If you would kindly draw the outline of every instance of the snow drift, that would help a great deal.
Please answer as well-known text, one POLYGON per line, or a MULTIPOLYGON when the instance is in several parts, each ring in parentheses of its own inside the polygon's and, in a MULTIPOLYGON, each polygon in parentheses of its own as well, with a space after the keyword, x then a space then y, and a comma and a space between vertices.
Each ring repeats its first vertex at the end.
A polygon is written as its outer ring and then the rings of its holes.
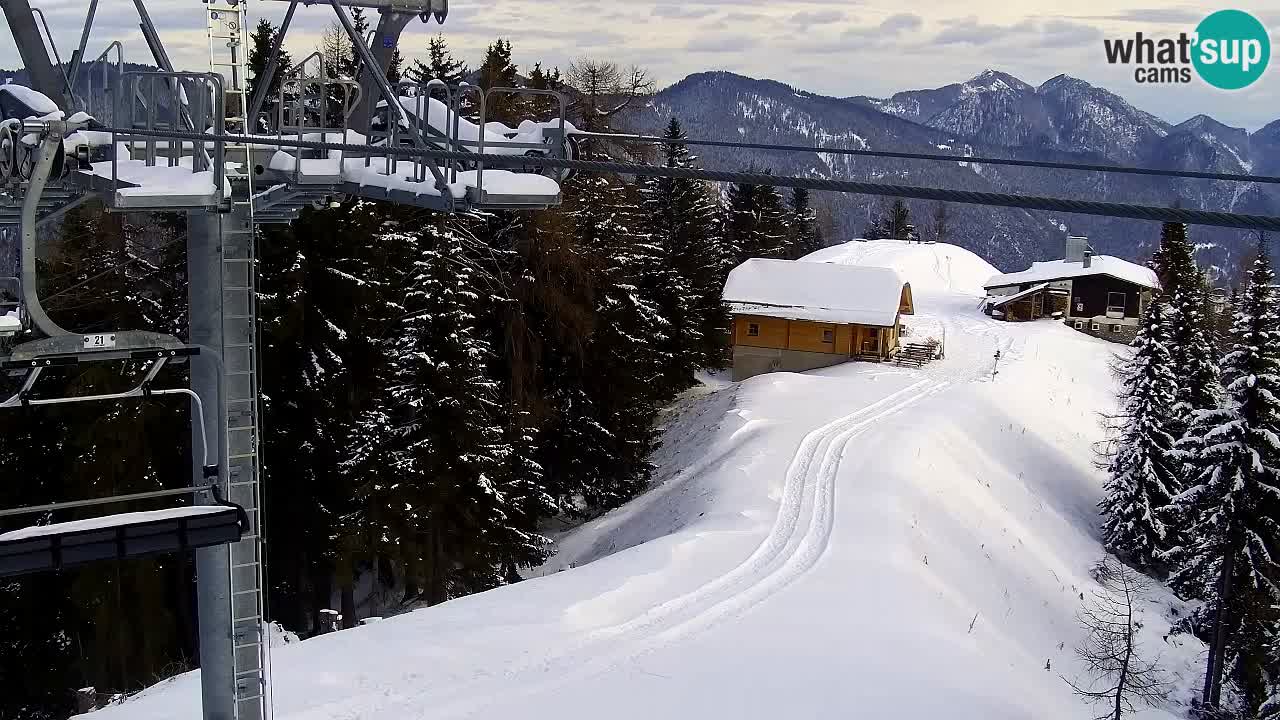
POLYGON ((893 268, 911 285, 916 293, 944 291, 978 295, 984 294, 983 284, 999 271, 973 252, 957 246, 943 243, 917 243, 895 240, 855 240, 819 250, 804 257, 802 261, 885 267, 893 268))

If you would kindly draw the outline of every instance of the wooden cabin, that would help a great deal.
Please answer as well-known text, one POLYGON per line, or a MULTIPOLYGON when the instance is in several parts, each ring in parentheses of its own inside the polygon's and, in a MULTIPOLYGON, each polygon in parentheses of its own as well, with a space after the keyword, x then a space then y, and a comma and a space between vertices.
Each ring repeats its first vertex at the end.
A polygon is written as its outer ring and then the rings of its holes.
POLYGON ((900 316, 914 314, 911 288, 894 270, 886 268, 779 260, 750 259, 730 272, 723 295, 732 316, 733 378, 738 380, 774 370, 801 371, 839 364, 852 359, 881 360, 891 357, 899 349, 900 316))
POLYGON ((994 276, 984 285, 989 297, 985 310, 994 317, 1010 321, 1025 321, 1048 317, 1061 320, 1074 329, 1103 339, 1127 343, 1135 337, 1143 312, 1160 286, 1154 272, 1148 268, 1113 256, 1091 254, 1085 238, 1068 238, 1063 260, 1033 263, 1028 270, 994 276))

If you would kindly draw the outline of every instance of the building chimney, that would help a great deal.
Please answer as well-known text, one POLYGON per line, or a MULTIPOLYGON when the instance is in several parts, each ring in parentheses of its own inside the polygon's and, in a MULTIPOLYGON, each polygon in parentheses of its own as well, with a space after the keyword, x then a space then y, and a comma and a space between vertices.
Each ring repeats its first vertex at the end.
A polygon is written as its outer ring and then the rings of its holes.
POLYGON ((1082 262, 1084 268, 1091 268, 1092 253, 1089 249, 1085 249, 1082 254, 1082 262))
POLYGON ((1065 243, 1063 260, 1068 263, 1081 262, 1083 261, 1085 251, 1089 248, 1088 237, 1078 236, 1067 236, 1065 243))

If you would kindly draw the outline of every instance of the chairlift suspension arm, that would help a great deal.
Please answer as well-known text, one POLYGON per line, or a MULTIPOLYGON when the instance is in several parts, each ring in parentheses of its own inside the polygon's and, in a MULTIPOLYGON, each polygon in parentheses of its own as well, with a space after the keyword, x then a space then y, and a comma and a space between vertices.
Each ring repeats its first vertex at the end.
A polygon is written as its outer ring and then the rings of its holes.
POLYGON ((38 283, 36 273, 36 252, 38 212, 41 196, 48 181, 57 152, 61 147, 68 124, 60 121, 50 122, 42 129, 43 133, 38 150, 38 156, 24 197, 21 222, 21 249, 20 254, 21 282, 25 311, 38 329, 48 336, 67 335, 72 333, 60 326, 49 317, 42 305, 38 293, 38 283))

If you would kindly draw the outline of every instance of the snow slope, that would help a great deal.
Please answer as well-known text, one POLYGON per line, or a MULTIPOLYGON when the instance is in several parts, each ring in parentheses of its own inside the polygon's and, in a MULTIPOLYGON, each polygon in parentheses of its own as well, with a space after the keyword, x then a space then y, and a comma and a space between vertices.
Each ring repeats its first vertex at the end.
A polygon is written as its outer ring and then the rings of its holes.
MULTIPOLYGON (((1096 510, 1102 479, 1091 449, 1100 436, 1098 414, 1114 406, 1108 362, 1121 349, 1051 322, 1003 324, 982 315, 970 290, 991 273, 956 248, 861 242, 823 251, 848 263, 862 259, 897 268, 917 288, 917 312, 947 334, 947 358, 919 370, 855 363, 802 374, 778 373, 698 391, 683 399, 668 420, 655 490, 562 538, 559 553, 529 581, 276 649, 273 664, 276 720, 397 720, 518 717, 524 720, 695 718, 834 718, 1076 719, 1088 715, 1060 675, 1075 678, 1080 669, 1071 649, 1083 636, 1073 617, 1095 587, 1087 572, 1100 556, 1096 510), (952 258, 947 270, 930 264, 929 258, 952 258), (992 377, 994 350, 1001 350, 999 373, 992 377)), ((1144 640, 1150 652, 1161 654, 1179 689, 1167 708, 1142 712, 1145 717, 1174 717, 1194 684, 1200 645, 1167 635, 1172 598, 1161 592, 1144 609, 1144 640)), ((198 703, 198 676, 190 672, 94 716, 95 720, 191 718, 198 703)))
POLYGON ((983 283, 1000 272, 984 259, 969 250, 945 243, 913 243, 896 240, 856 240, 818 250, 804 257, 803 261, 891 267, 912 285, 913 292, 950 291, 979 295, 983 294, 983 283))

